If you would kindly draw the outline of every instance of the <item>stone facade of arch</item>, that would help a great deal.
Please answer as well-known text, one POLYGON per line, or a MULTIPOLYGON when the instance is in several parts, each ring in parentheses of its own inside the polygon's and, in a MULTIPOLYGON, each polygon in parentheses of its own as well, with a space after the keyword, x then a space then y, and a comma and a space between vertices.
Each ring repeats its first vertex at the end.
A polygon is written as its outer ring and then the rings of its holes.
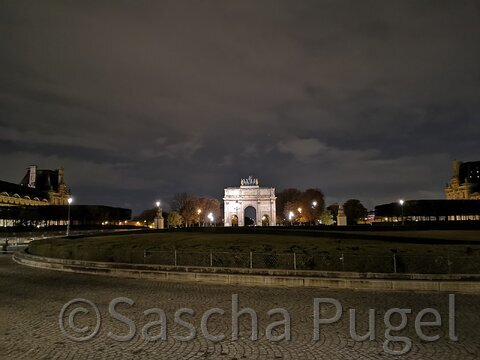
POLYGON ((238 216, 238 226, 244 226, 245 209, 250 206, 256 210, 256 226, 262 226, 262 216, 268 216, 270 226, 276 226, 276 202, 275 189, 268 187, 259 187, 257 179, 250 179, 242 179, 240 187, 229 187, 224 190, 224 225, 227 227, 232 226, 232 219, 234 216, 238 216))

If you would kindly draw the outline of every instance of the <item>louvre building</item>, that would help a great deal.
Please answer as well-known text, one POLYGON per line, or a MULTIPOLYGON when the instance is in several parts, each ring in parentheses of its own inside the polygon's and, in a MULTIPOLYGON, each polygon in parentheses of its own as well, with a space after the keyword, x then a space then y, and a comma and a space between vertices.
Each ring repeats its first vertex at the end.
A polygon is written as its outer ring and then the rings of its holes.
POLYGON ((446 186, 444 191, 447 199, 452 200, 480 200, 480 161, 463 163, 457 160, 453 161, 453 175, 450 181, 446 186))
POLYGON ((27 170, 25 175, 19 184, 2 181, 0 179, 0 206, 17 206, 21 205, 30 206, 55 205, 66 205, 70 194, 64 181, 64 172, 63 168, 54 170, 44 169, 37 169, 37 165, 32 165, 27 170))
POLYGON ((71 210, 71 217, 72 225, 97 225, 107 222, 115 224, 122 222, 124 223, 131 218, 131 210, 101 205, 68 205, 68 200, 70 196, 70 191, 65 184, 63 167, 55 170, 45 169, 37 169, 37 166, 33 165, 28 168, 24 177, 18 184, 4 181, 0 181, 0 228, 22 226, 37 227, 66 225, 68 216, 68 210, 71 210))

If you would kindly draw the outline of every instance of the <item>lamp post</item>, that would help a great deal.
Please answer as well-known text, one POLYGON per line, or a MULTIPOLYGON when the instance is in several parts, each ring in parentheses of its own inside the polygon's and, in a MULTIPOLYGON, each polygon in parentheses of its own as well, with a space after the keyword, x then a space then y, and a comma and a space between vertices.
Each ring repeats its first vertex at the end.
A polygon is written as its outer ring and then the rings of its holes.
POLYGON ((201 227, 201 219, 200 215, 202 211, 201 209, 198 209, 197 212, 199 219, 199 227, 201 227))
POLYGON ((294 214, 291 210, 289 213, 289 219, 291 223, 292 226, 293 224, 292 219, 294 215, 294 214))
POLYGON ((401 199, 400 198, 399 203, 401 207, 401 221, 403 227, 404 224, 404 201, 405 200, 401 199))
POLYGON ((315 200, 313 200, 312 203, 312 209, 314 210, 313 213, 313 224, 314 226, 316 222, 315 217, 316 219, 316 211, 315 211, 318 204, 319 203, 315 200))
POLYGON ((210 225, 211 227, 214 220, 214 217, 212 212, 210 212, 207 217, 208 217, 208 218, 210 221, 210 225))
POLYGON ((159 221, 160 205, 161 205, 160 201, 156 201, 156 204, 157 210, 155 222, 156 226, 155 225, 156 229, 159 229, 159 223, 158 219, 159 221))
POLYGON ((69 236, 70 228, 70 221, 71 215, 70 206, 73 201, 73 198, 69 197, 67 201, 68 203, 68 220, 66 234, 67 238, 69 236))

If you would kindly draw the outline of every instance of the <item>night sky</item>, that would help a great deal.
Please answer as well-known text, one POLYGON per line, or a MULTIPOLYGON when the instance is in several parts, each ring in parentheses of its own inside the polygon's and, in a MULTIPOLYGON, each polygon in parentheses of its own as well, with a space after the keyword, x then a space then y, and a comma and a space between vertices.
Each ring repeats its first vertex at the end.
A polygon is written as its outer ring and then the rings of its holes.
POLYGON ((325 193, 327 204, 357 197, 368 207, 402 198, 443 198, 443 188, 452 175, 452 159, 480 160, 480 1, 203 1, 0 1, 0 179, 18 183, 31 163, 43 168, 65 167, 66 179, 78 204, 103 204, 132 208, 135 214, 154 205, 156 199, 168 202, 174 193, 183 191, 221 198, 225 187, 239 185, 241 177, 255 176, 262 186, 307 188, 318 187, 325 193))

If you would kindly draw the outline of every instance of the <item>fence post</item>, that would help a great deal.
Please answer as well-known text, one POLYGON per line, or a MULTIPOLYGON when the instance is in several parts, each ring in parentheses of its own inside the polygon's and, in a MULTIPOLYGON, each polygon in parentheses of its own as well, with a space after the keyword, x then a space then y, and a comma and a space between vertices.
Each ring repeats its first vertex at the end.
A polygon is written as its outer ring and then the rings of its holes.
POLYGON ((296 258, 296 254, 294 251, 293 256, 294 270, 297 270, 297 263, 296 258))
POLYGON ((210 267, 213 267, 213 258, 212 251, 210 251, 210 267))
POLYGON ((174 253, 174 265, 177 266, 177 251, 175 248, 174 253))
POLYGON ((253 255, 251 250, 250 252, 250 269, 254 268, 253 267, 253 255))
POLYGON ((143 255, 144 265, 146 263, 147 251, 145 248, 143 255))
POLYGON ((393 261, 394 273, 397 273, 397 266, 396 255, 394 252, 393 257, 393 261))

